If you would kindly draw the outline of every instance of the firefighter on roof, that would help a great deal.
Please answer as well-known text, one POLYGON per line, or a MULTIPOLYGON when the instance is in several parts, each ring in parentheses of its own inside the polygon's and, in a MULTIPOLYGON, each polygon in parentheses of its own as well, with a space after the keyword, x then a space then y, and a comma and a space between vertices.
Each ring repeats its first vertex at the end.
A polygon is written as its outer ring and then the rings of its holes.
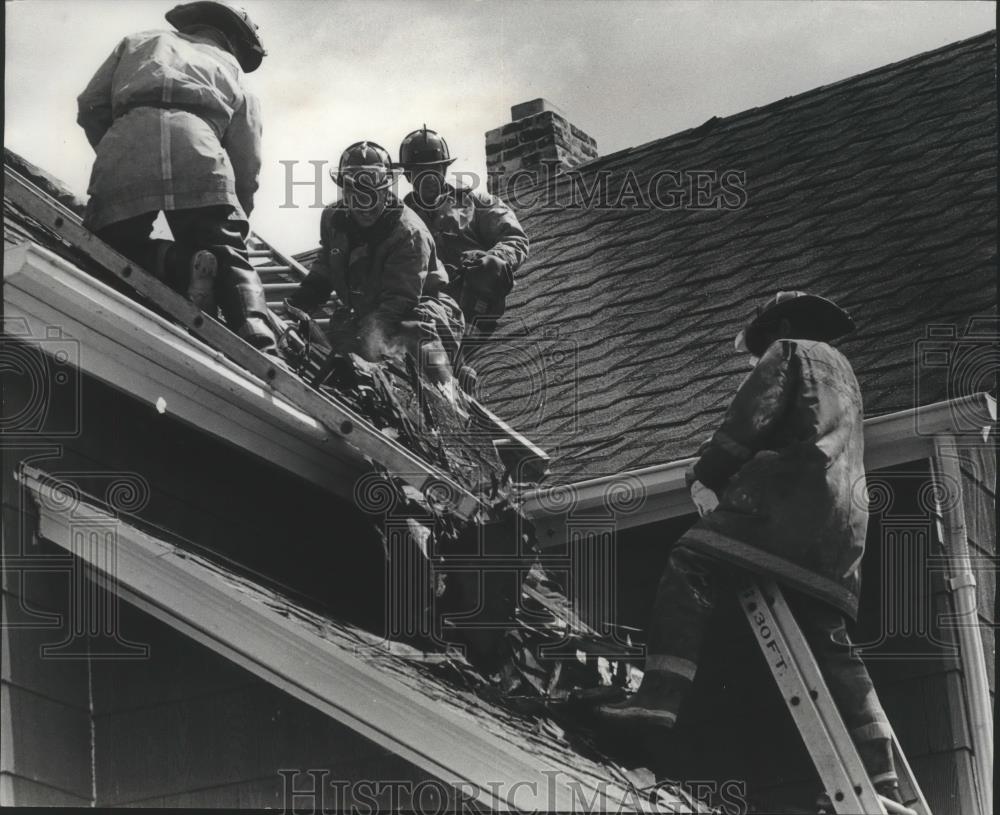
POLYGON ((877 791, 899 801, 887 719, 863 662, 852 649, 844 617, 856 618, 868 513, 863 458, 862 400, 857 380, 846 358, 827 342, 854 330, 850 316, 829 300, 800 292, 778 292, 737 337, 737 346, 759 360, 736 394, 719 429, 704 446, 687 475, 692 497, 701 519, 676 543, 660 581, 649 632, 644 678, 638 691, 627 701, 598 708, 607 719, 672 727, 695 675, 701 646, 719 590, 735 567, 774 577, 783 587, 877 791))
POLYGON ((441 293, 448 282, 447 274, 438 260, 434 242, 423 222, 392 193, 393 169, 388 152, 373 142, 361 141, 346 148, 331 176, 343 192, 343 199, 322 210, 320 229, 321 250, 308 275, 286 302, 292 309, 307 313, 322 307, 334 292, 339 302, 330 328, 334 351, 357 353, 371 362, 406 351, 424 363, 424 368, 438 383, 451 381, 451 364, 464 328, 457 306, 441 293))
POLYGON ((260 167, 261 121, 257 99, 245 89, 243 73, 257 70, 265 53, 256 27, 243 10, 212 0, 178 4, 165 17, 177 30, 144 32, 124 37, 78 98, 78 121, 96 152, 90 183, 85 224, 110 245, 150 271, 159 271, 167 282, 212 315, 219 306, 229 328, 258 348, 275 353, 275 338, 266 320, 266 305, 262 285, 248 258, 246 241, 260 167), (158 262, 150 233, 159 211, 163 211, 175 239, 166 263, 158 262))
POLYGON ((515 272, 528 256, 528 239, 512 210, 497 197, 476 190, 454 186, 446 181, 446 169, 453 163, 447 143, 439 134, 425 127, 407 134, 399 148, 400 164, 413 189, 404 199, 430 229, 440 256, 450 276, 448 292, 459 304, 466 321, 468 339, 480 340, 487 338, 496 330, 497 320, 504 313, 506 296, 513 286, 515 272))

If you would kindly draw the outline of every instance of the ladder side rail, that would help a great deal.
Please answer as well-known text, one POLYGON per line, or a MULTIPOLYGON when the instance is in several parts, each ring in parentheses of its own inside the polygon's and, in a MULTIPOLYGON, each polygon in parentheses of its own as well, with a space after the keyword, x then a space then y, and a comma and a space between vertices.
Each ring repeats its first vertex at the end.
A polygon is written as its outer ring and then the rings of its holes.
POLYGON ((836 812, 871 815, 884 815, 885 811, 863 766, 856 749, 823 680, 819 667, 780 590, 773 581, 748 578, 739 592, 740 603, 786 704, 805 744, 836 812))
MULTIPOLYGON (((816 666, 817 688, 830 704, 824 708, 829 714, 828 721, 843 728, 843 719, 833 700, 822 674, 780 587, 772 580, 763 590, 774 598, 773 610, 778 623, 790 641, 790 646, 795 647, 795 639, 800 640, 804 656, 812 664, 816 666), (788 631, 794 632, 790 637, 788 631)), ((913 813, 920 815, 932 815, 908 761, 900 746, 894 731, 890 725, 890 739, 897 770, 901 784, 901 791, 907 800, 907 806, 900 809, 899 805, 880 797, 883 804, 891 813, 893 805, 897 811, 913 813)), ((853 755, 859 755, 848 732, 846 748, 853 755)), ((862 773, 867 781, 867 772, 862 773)))
POLYGON ((897 772, 899 776, 902 796, 907 806, 918 815, 932 815, 929 805, 924 796, 908 760, 902 750, 895 732, 890 725, 892 750, 897 772))
POLYGON ((41 191, 11 168, 5 167, 5 197, 31 217, 114 274, 136 292, 150 300, 186 329, 263 381, 281 397, 312 415, 330 431, 331 436, 387 468, 391 474, 423 492, 433 488, 435 499, 450 506, 463 519, 471 518, 481 506, 478 499, 446 474, 423 461, 404 447, 383 435, 366 419, 332 397, 314 390, 293 374, 283 369, 220 323, 206 315, 185 298, 106 244, 84 227, 76 214, 41 191))
POLYGON ((252 231, 251 235, 258 243, 263 244, 282 265, 288 266, 291 271, 298 275, 300 279, 304 279, 308 274, 308 270, 290 255, 287 255, 277 248, 270 242, 257 233, 252 231))

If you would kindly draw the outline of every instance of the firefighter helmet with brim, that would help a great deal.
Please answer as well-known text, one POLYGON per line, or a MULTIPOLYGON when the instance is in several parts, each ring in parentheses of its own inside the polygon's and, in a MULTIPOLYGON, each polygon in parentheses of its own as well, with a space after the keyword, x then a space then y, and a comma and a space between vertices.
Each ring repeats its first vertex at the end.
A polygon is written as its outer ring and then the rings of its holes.
POLYGON ((770 330, 784 317, 792 323, 793 338, 807 339, 826 342, 834 340, 853 331, 855 327, 854 321, 846 311, 829 299, 800 291, 780 291, 762 306, 744 329, 739 332, 735 341, 736 350, 761 357, 766 349, 765 342, 770 330))
POLYGON ((338 186, 362 186, 370 190, 380 190, 392 186, 394 170, 388 151, 373 141, 360 141, 351 145, 342 153, 336 170, 331 169, 330 176, 338 186))
POLYGON ((406 136, 401 143, 399 150, 399 165, 406 170, 417 170, 423 168, 439 167, 443 168, 453 163, 455 159, 450 157, 450 153, 447 143, 444 138, 434 131, 427 129, 425 124, 422 129, 413 131, 406 136))
POLYGON ((236 52, 235 56, 241 67, 248 74, 259 67, 266 53, 258 28, 244 9, 218 0, 198 0, 176 6, 165 14, 165 19, 179 31, 191 26, 200 24, 209 25, 222 31, 233 45, 236 52))

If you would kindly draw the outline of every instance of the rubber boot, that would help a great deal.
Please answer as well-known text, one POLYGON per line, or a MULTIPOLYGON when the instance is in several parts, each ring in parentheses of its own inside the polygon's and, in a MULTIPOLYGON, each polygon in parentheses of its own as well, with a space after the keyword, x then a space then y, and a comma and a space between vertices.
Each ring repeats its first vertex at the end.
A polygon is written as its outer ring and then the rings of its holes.
POLYGON ((857 743, 860 758, 877 792, 885 797, 898 803, 902 803, 899 789, 898 776, 895 769, 891 743, 889 739, 875 739, 857 743))
POLYGON ((674 728, 680 704, 690 683, 685 682, 683 687, 672 675, 647 670, 639 689, 630 698, 622 702, 600 705, 596 710, 597 714, 606 721, 648 725, 664 728, 674 728))
POLYGON ((878 782, 874 785, 877 793, 882 796, 896 803, 900 804, 904 804, 901 794, 900 787, 898 781, 890 780, 878 782))
POLYGON ((176 253, 173 241, 162 239, 152 239, 149 255, 148 270, 159 280, 172 286, 175 274, 173 268, 176 253))
POLYGON ((240 337, 259 350, 274 356, 279 356, 274 335, 267 323, 262 318, 250 317, 244 321, 236 333, 240 337))
MULTIPOLYGON (((874 739, 856 743, 859 755, 876 792, 886 798, 896 803, 903 804, 897 775, 895 770, 891 744, 889 739, 874 739)), ((817 811, 821 813, 833 813, 834 811, 828 795, 824 792, 817 798, 817 811)))
POLYGON ((218 262, 216 256, 209 250, 199 250, 193 254, 190 264, 190 280, 187 293, 191 302, 203 311, 211 315, 216 314, 215 285, 218 269, 218 262))

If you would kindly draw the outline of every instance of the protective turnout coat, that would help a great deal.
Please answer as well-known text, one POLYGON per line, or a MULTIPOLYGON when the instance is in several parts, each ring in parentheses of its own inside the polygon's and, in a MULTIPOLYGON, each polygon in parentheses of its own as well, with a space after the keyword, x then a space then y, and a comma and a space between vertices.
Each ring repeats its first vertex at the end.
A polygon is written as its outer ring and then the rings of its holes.
POLYGON ((856 378, 845 356, 824 342, 784 338, 772 343, 738 391, 720 427, 702 449, 700 456, 687 475, 689 483, 697 480, 717 492, 721 503, 714 511, 699 520, 680 541, 748 569, 771 576, 785 584, 827 602, 854 618, 857 614, 861 562, 868 518, 863 457, 862 399, 856 378))
POLYGON ((261 122, 257 99, 243 88, 243 73, 236 58, 201 35, 164 31, 132 34, 121 41, 78 98, 78 121, 97 153, 91 176, 86 223, 92 231, 142 213, 230 204, 248 215, 252 208, 261 163, 260 150, 261 122))
POLYGON ((449 186, 439 203, 432 210, 419 207, 412 192, 403 201, 418 214, 430 230, 441 259, 452 277, 448 293, 460 303, 463 280, 460 271, 463 252, 473 250, 487 252, 505 263, 504 278, 495 302, 491 303, 490 314, 502 315, 504 298, 513 286, 513 274, 528 256, 529 241, 512 210, 498 197, 466 188, 449 186))
MULTIPOLYGON (((309 312, 323 305, 334 291, 352 316, 352 321, 362 330, 375 328, 388 338, 397 337, 405 322, 412 321, 423 292, 440 290, 448 281, 447 274, 438 261, 434 243, 427 229, 414 212, 391 198, 387 207, 373 227, 361 228, 350 218, 346 206, 341 202, 326 207, 321 216, 321 250, 307 277, 288 300, 295 306, 309 312)), ((368 358, 377 357, 373 349, 362 349, 361 354, 368 358)))

